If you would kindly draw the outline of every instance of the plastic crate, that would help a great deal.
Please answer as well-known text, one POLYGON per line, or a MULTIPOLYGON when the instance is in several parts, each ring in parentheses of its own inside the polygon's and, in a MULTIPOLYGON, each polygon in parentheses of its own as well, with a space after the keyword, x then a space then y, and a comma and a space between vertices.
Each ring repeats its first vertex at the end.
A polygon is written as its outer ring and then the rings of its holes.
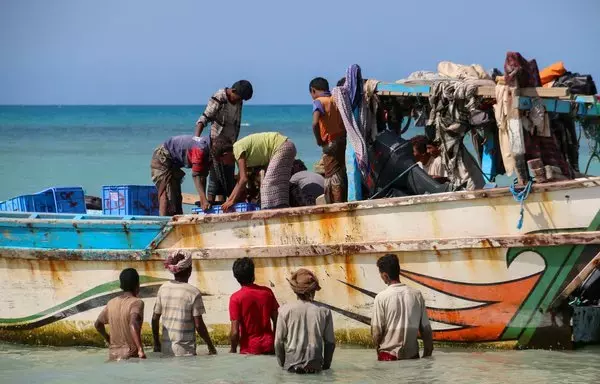
POLYGON ((80 187, 52 187, 36 194, 34 203, 36 206, 36 212, 74 213, 86 213, 85 191, 80 187), (53 210, 44 210, 46 206, 50 208, 53 204, 53 210))
POLYGON ((53 187, 32 195, 22 195, 8 200, 4 202, 0 203, 0 211, 26 212, 59 213, 86 213, 85 196, 83 189, 80 187, 53 187))
POLYGON ((103 214, 108 215, 128 216, 132 215, 145 216, 156 216, 159 214, 158 193, 154 185, 149 186, 131 185, 116 185, 112 186, 102 186, 102 208, 103 214))
MULTIPOLYGON (((244 212, 257 211, 261 209, 258 205, 250 203, 238 203, 233 206, 235 212, 244 212)), ((222 208, 221 210, 221 205, 213 205, 211 208, 205 211, 200 208, 193 208, 191 213, 202 214, 219 214, 223 213, 222 208)))

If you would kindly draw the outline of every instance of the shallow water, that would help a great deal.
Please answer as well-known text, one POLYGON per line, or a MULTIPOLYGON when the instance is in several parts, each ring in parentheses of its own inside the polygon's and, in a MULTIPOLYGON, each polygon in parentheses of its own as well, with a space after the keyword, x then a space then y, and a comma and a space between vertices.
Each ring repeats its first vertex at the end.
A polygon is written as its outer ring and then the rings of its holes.
MULTIPOLYGON (((348 383, 489 383, 597 383, 600 377, 600 347, 588 347, 581 350, 564 352, 531 350, 527 351, 478 351, 449 349, 435 350, 433 358, 413 361, 391 362, 376 362, 374 350, 342 348, 336 350, 332 370, 316 375, 294 375, 280 370, 274 356, 245 356, 229 354, 226 349, 219 349, 219 355, 184 358, 160 358, 159 354, 149 352, 147 360, 132 360, 120 362, 106 362, 107 350, 94 348, 59 348, 31 347, 0 344, 0 383, 126 383, 141 382, 180 383, 348 383)), ((199 346, 199 353, 205 353, 204 346, 199 346)))

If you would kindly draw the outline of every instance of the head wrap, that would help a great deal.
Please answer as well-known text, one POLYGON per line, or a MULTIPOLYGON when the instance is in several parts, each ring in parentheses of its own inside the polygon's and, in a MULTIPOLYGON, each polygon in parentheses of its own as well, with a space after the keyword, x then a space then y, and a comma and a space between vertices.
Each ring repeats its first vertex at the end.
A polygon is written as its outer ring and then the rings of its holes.
POLYGON ((246 101, 252 98, 253 94, 253 88, 250 82, 246 80, 240 80, 233 84, 232 89, 238 95, 245 101, 246 101))
POLYGON ((164 262, 165 269, 168 269, 171 273, 176 274, 192 266, 192 256, 190 252, 178 250, 171 253, 164 262), (179 255, 184 256, 179 260, 179 255), (178 261, 175 261, 177 257, 178 261))
POLYGON ((314 273, 306 269, 302 268, 292 274, 291 278, 288 281, 292 289, 296 294, 300 294, 302 295, 312 293, 321 289, 318 279, 314 274, 314 273))
POLYGON ((363 94, 363 80, 360 65, 354 64, 347 68, 345 82, 343 86, 346 90, 349 96, 353 111, 358 107, 362 100, 363 94))

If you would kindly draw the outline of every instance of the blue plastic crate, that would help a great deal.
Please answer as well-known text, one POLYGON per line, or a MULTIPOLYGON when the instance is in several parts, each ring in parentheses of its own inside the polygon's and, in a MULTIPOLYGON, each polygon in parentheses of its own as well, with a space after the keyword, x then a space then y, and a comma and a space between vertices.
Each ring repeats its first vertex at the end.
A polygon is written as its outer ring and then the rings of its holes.
POLYGON ((34 195, 24 195, 13 198, 1 203, 0 204, 0 211, 27 212, 46 212, 55 213, 55 205, 53 201, 48 199, 47 196, 36 194, 34 195))
MULTIPOLYGON (((233 206, 235 212, 244 212, 257 211, 261 209, 258 205, 250 203, 238 203, 233 206)), ((212 205, 211 208, 205 211, 200 208, 193 208, 191 213, 204 214, 219 214, 223 213, 222 208, 221 210, 221 205, 212 205)))
POLYGON ((103 214, 108 215, 128 216, 132 215, 145 216, 156 216, 159 214, 158 193, 154 185, 147 186, 133 185, 116 185, 112 186, 102 186, 102 198, 103 214))
POLYGON ((85 195, 84 190, 80 187, 51 187, 35 195, 35 200, 36 212, 74 213, 79 213, 86 214, 86 210, 85 195), (46 210, 46 207, 53 206, 52 210, 46 210))

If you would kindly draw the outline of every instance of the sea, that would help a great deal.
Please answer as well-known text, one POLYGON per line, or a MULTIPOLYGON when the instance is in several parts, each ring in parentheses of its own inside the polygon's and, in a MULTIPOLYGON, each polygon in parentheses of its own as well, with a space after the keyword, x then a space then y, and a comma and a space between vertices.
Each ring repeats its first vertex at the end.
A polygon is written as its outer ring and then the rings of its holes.
MULTIPOLYGON (((32 347, 0 343, 0 383, 134 383, 138 382, 183 383, 397 383, 596 383, 600 377, 600 347, 591 347, 569 352, 547 351, 486 351, 462 349, 441 349, 434 351, 434 358, 394 363, 376 362, 374 350, 355 348, 337 348, 332 370, 316 375, 295 375, 280 371, 273 357, 264 356, 252 357, 228 354, 226 349, 219 349, 219 355, 176 359, 163 359, 151 351, 145 361, 106 362, 107 349, 32 347)), ((103 185, 137 184, 151 185, 149 164, 153 149, 170 136, 193 133, 196 119, 203 112, 204 106, 0 106, 0 200, 36 192, 52 186, 82 186, 88 195, 100 196, 103 185)), ((241 135, 275 130, 289 137, 297 145, 298 155, 310 168, 321 157, 311 132, 311 105, 285 105, 261 106, 249 105, 244 107, 241 135)), ((581 142, 581 166, 583 170, 589 158, 588 145, 581 142)), ((190 177, 184 181, 183 191, 193 193, 194 188, 190 177)), ((411 127, 404 137, 408 138, 423 132, 420 128, 411 127)), ((590 174, 600 174, 600 163, 593 162, 590 174)), ((511 182, 505 178, 501 183, 511 182)))
POLYGON ((600 376, 600 347, 588 347, 580 350, 567 352, 534 350, 518 351, 482 351, 462 349, 435 349, 431 358, 396 362, 377 362, 374 350, 349 348, 336 348, 331 369, 315 375, 301 375, 289 373, 280 369, 274 356, 251 356, 228 353, 225 348, 219 348, 216 356, 207 356, 203 346, 198 346, 199 355, 195 357, 171 358, 161 358, 158 353, 147 352, 148 358, 144 360, 135 359, 117 362, 107 362, 107 350, 96 348, 61 348, 17 346, 0 344, 0 383, 50 384, 153 383, 173 384, 196 383, 220 384, 257 383, 263 384, 282 383, 314 384, 323 383, 364 383, 385 384, 408 383, 412 384, 439 383, 483 384, 502 383, 571 383, 576 384, 597 383, 600 376))
MULTIPOLYGON (((172 135, 193 134, 196 120, 204 110, 204 105, 192 106, 0 106, 0 200, 37 192, 52 186, 82 186, 88 195, 101 196, 102 186, 127 184, 142 185, 151 185, 149 164, 154 149, 172 135)), ((243 110, 241 136, 259 132, 277 131, 289 137, 297 146, 298 156, 310 170, 321 154, 311 133, 311 105, 246 105, 243 110)), ((582 141, 580 161, 583 170, 589 158, 589 146, 582 141)), ((189 176, 184 182, 183 192, 194 193, 193 182, 189 176)), ((423 128, 411 127, 405 134, 406 139, 423 132, 423 128)), ((593 161, 590 174, 600 174, 600 163, 593 161)), ((506 185, 511 181, 506 178, 500 178, 497 183, 506 185)), ((470 147, 470 139, 465 139, 466 144, 470 147)))

